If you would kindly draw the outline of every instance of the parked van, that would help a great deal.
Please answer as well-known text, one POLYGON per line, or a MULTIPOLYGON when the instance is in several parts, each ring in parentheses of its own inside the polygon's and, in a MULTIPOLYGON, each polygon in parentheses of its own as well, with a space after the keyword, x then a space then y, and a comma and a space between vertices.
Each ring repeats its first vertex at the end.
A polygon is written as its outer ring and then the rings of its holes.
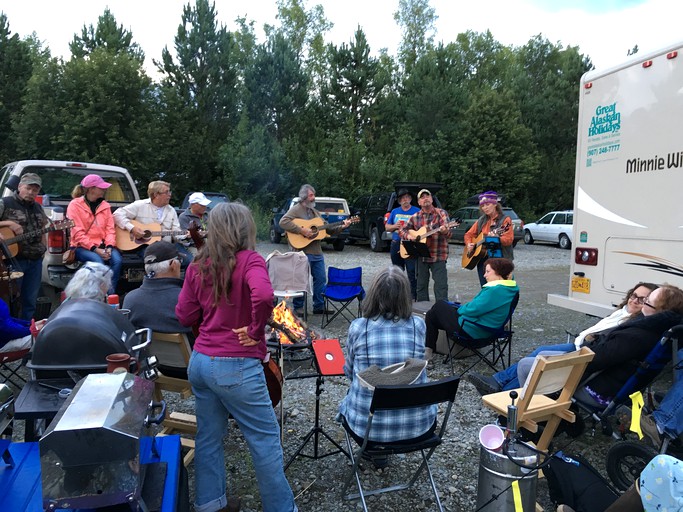
POLYGON ((632 56, 625 64, 606 70, 588 72, 581 78, 574 201, 573 250, 567 295, 548 295, 548 303, 597 316, 607 316, 623 298, 626 291, 639 281, 672 284, 683 288, 683 209, 680 204, 683 185, 683 140, 680 135, 683 116, 683 56, 682 42, 652 53, 632 56))

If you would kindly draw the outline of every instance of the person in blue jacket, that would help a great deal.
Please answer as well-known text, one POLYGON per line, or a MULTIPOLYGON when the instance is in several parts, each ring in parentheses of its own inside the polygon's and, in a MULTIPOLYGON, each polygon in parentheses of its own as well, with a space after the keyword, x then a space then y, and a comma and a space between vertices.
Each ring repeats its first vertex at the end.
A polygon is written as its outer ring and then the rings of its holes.
POLYGON ((490 332, 470 324, 465 324, 465 319, 487 327, 496 328, 501 327, 508 316, 513 299, 518 295, 519 289, 515 281, 510 278, 515 267, 511 260, 504 258, 488 258, 486 262, 484 273, 486 283, 481 290, 470 302, 460 305, 450 303, 445 301, 438 301, 427 313, 425 318, 426 326, 425 358, 429 360, 433 354, 440 330, 444 330, 448 333, 457 332, 475 339, 488 337, 490 332))
POLYGON ((10 352, 22 350, 31 347, 31 341, 30 322, 28 321, 11 317, 8 306, 1 298, 0 301, 0 352, 10 352))

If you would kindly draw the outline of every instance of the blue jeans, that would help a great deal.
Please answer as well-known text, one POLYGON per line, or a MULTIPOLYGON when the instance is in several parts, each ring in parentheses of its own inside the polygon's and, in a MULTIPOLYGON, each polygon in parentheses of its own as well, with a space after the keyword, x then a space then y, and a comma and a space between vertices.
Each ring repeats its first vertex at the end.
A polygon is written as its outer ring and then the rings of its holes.
POLYGON ((410 283, 412 299, 415 300, 416 298, 417 281, 416 276, 416 260, 413 258, 409 258, 405 259, 400 256, 400 240, 392 240, 390 248, 390 255, 392 263, 393 264, 400 267, 401 269, 405 270, 410 283))
POLYGON ((188 376, 195 396, 197 424, 195 468, 195 512, 213 512, 227 505, 227 492, 225 466, 224 439, 228 424, 228 414, 232 415, 248 445, 254 466, 259 488, 264 512, 297 512, 293 494, 284 473, 282 449, 280 443, 279 428, 268 392, 261 362, 253 358, 211 357, 194 351, 188 369, 188 376))
MULTIPOLYGON (((315 255, 307 254, 307 258, 309 262, 310 272, 313 279, 313 307, 314 311, 324 309, 324 301, 323 296, 326 286, 326 273, 324 257, 323 255, 313 254, 315 255)), ((294 309, 299 309, 303 307, 304 303, 303 298, 298 297, 293 300, 294 309)))
POLYGON ((35 312, 38 295, 41 286, 43 258, 32 260, 20 258, 16 258, 15 261, 19 271, 23 272, 20 287, 21 313, 19 317, 24 320, 31 320, 35 312))
MULTIPOLYGON (((665 432, 673 436, 674 438, 683 433, 683 371, 678 370, 677 380, 672 385, 657 409, 652 414, 658 427, 665 432)), ((679 363, 683 355, 683 349, 678 352, 679 363)))
POLYGON ((99 255, 92 251, 82 248, 76 248, 76 259, 81 262, 94 262, 110 266, 112 272, 111 285, 108 291, 109 295, 115 293, 118 281, 121 273, 122 263, 122 257, 120 253, 117 249, 112 249, 111 257, 108 261, 104 261, 99 255))
MULTIPOLYGON (((517 374, 517 369, 518 363, 514 363, 504 370, 494 374, 493 377, 496 380, 503 390, 511 390, 521 387, 517 374)), ((567 344, 548 345, 540 346, 525 357, 533 357, 544 351, 569 352, 576 350, 576 346, 572 343, 565 343, 567 344)))
POLYGON ((448 301, 448 287, 446 261, 438 261, 431 263, 424 263, 420 257, 416 264, 417 272, 416 299, 418 302, 425 301, 429 301, 429 280, 430 270, 434 283, 434 290, 435 302, 441 300, 448 301))

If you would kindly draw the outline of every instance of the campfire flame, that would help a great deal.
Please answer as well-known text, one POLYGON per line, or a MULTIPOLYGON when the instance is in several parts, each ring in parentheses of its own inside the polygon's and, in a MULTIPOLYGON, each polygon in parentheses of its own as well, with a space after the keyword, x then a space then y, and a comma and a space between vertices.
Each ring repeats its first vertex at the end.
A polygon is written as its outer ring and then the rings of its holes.
MULTIPOLYGON (((302 341, 306 341, 309 334, 308 330, 304 323, 298 319, 286 305, 286 301, 281 301, 273 310, 272 315, 268 324, 276 330, 281 344, 294 344, 293 340, 302 341)), ((310 334, 313 335, 312 330, 310 334)))

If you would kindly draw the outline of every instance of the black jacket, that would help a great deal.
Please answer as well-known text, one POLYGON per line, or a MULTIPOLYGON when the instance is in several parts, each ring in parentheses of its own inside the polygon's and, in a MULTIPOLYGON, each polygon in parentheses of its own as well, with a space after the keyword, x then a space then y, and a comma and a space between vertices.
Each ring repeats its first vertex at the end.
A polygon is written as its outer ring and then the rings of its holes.
POLYGON ((621 325, 587 346, 595 352, 595 357, 586 369, 585 375, 601 372, 588 383, 589 387, 603 396, 613 397, 634 372, 667 330, 683 321, 683 316, 670 310, 645 317, 637 318, 621 325))

